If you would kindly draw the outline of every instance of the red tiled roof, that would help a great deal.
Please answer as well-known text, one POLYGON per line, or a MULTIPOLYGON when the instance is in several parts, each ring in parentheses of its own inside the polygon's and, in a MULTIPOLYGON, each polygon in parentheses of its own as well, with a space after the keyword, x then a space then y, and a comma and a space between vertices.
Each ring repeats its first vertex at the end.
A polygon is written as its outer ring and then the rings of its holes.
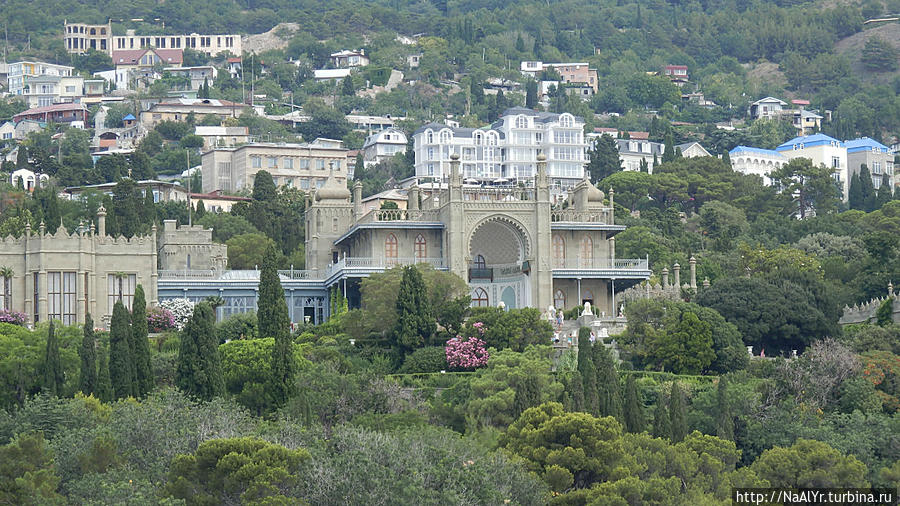
POLYGON ((633 131, 629 131, 629 135, 631 139, 642 140, 648 140, 649 138, 649 132, 633 131))
POLYGON ((809 100, 799 99, 793 99, 795 100, 791 100, 791 103, 795 105, 810 105, 810 101, 809 100))
POLYGON ((241 57, 233 57, 226 59, 227 63, 241 63, 242 60, 241 57))
POLYGON ((99 147, 102 148, 106 149, 107 148, 116 146, 117 140, 115 139, 102 139, 102 137, 99 141, 99 147))
POLYGON ((174 63, 181 64, 183 61, 183 49, 155 49, 153 50, 165 63, 174 63))

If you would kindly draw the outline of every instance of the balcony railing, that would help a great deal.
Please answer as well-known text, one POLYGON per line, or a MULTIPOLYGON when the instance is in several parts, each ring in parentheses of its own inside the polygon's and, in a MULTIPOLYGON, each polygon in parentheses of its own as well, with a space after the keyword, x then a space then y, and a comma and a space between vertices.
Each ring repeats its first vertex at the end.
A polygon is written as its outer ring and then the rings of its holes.
POLYGON ((212 270, 199 270, 185 269, 183 270, 158 270, 158 277, 161 279, 176 279, 191 280, 216 279, 220 277, 220 271, 212 270))
POLYGON ((579 211, 571 209, 551 210, 551 222, 567 222, 590 223, 614 224, 612 208, 603 208, 583 211, 579 211))
POLYGON ((603 258, 585 258, 577 257, 575 258, 554 258, 551 263, 552 269, 581 270, 642 270, 649 270, 649 264, 647 259, 614 259, 614 260, 603 258))
POLYGON ((397 266, 421 264, 422 263, 428 264, 437 269, 447 268, 443 258, 426 258, 404 257, 389 258, 379 257, 346 257, 340 259, 326 268, 325 276, 328 277, 334 273, 343 270, 353 269, 372 270, 389 269, 397 266))
MULTIPOLYGON (((260 270, 227 270, 223 271, 209 270, 181 269, 183 270, 158 270, 158 276, 160 279, 171 280, 209 280, 226 278, 232 280, 258 280, 260 276, 260 270)), ((282 278, 300 280, 311 279, 320 279, 315 270, 308 270, 288 269, 286 270, 278 270, 278 274, 282 278)))
POLYGON ((417 210, 393 209, 377 209, 371 211, 359 219, 358 223, 370 223, 386 221, 405 221, 428 222, 434 222, 438 220, 438 211, 433 209, 417 210))

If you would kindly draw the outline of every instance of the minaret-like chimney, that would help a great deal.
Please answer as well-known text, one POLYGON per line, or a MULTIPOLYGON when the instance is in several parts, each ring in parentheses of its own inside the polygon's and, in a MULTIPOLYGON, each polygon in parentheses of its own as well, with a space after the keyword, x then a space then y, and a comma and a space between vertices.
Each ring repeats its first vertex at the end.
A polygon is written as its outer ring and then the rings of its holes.
POLYGON ((696 279, 696 260, 694 256, 691 256, 689 261, 690 265, 690 286, 693 290, 697 288, 696 279))
POLYGON ((105 222, 107 214, 105 208, 101 205, 97 212, 98 222, 98 234, 101 238, 106 236, 106 224, 105 222))
POLYGON ((674 286, 681 288, 680 287, 680 265, 676 262, 673 267, 674 273, 674 286))
POLYGON ((664 267, 662 271, 662 282, 663 288, 667 288, 669 286, 668 281, 669 271, 667 267, 664 267))
POLYGON ((362 208, 362 184, 360 181, 356 181, 353 186, 353 195, 354 209, 355 219, 358 220, 360 219, 363 213, 362 208))

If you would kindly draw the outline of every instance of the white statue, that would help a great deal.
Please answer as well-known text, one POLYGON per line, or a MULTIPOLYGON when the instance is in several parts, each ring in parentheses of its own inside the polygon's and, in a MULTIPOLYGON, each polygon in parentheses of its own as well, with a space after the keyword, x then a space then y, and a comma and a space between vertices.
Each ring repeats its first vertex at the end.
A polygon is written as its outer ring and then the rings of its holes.
POLYGON ((593 316, 593 314, 591 308, 591 303, 588 301, 584 303, 584 308, 581 314, 581 316, 593 316))
POLYGON ((605 338, 609 337, 608 329, 605 327, 604 327, 600 329, 598 337, 602 339, 605 338))

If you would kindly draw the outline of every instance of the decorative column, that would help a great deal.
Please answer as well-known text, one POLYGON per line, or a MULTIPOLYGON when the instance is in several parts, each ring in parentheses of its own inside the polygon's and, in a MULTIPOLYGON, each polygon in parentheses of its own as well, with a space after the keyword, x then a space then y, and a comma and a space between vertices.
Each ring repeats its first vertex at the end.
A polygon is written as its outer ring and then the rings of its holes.
POLYGON ((356 181, 353 187, 354 218, 358 221, 361 217, 363 213, 362 204, 362 184, 360 181, 356 181))
POLYGON ((609 224, 615 224, 615 218, 614 213, 615 215, 614 200, 614 189, 610 186, 609 193, 609 203, 610 207, 609 216, 609 224))
POLYGON ((690 265, 690 286, 693 290, 697 288, 696 277, 696 260, 694 256, 691 256, 689 261, 690 265))
POLYGON ((674 286, 678 288, 680 288, 681 287, 680 282, 680 265, 676 262, 673 267, 674 273, 674 286))
POLYGON ((664 289, 669 287, 668 279, 669 271, 667 267, 664 267, 662 271, 662 285, 664 289))

